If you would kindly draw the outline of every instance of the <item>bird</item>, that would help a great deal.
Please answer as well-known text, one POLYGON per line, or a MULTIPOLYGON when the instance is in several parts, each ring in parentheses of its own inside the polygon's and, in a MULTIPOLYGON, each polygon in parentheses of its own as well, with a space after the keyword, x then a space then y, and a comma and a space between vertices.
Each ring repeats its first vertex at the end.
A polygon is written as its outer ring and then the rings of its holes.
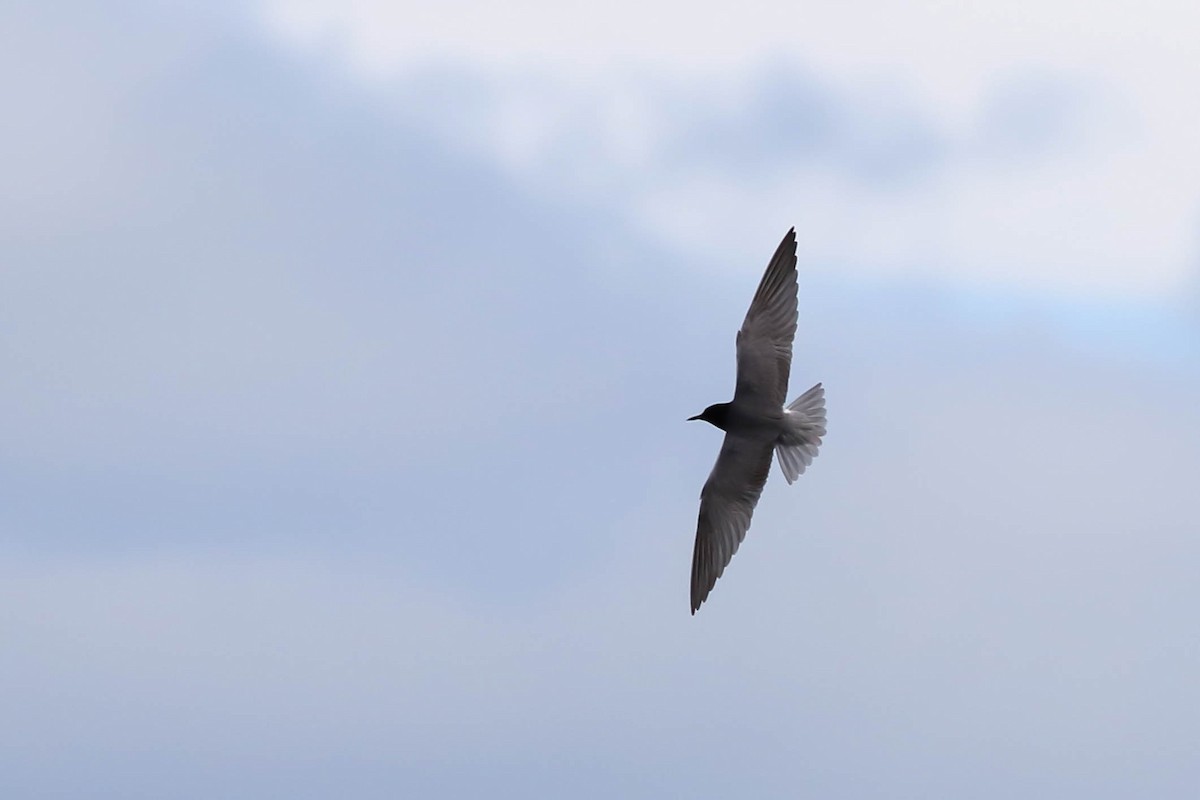
POLYGON ((736 338, 736 383, 732 402, 710 405, 701 413, 688 419, 708 422, 726 433, 715 464, 702 489, 692 565, 690 595, 692 616, 702 605, 744 539, 767 478, 774 455, 788 484, 794 483, 816 457, 826 432, 825 391, 819 382, 785 407, 797 320, 797 242, 794 226, 783 238, 767 266, 736 338))

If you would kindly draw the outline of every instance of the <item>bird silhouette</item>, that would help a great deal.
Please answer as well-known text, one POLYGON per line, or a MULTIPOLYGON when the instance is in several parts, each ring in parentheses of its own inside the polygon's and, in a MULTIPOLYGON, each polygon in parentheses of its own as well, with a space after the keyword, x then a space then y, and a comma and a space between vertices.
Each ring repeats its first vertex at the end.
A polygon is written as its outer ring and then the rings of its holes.
POLYGON ((784 237, 767 266, 736 339, 737 375, 733 401, 712 405, 688 420, 703 420, 726 432, 715 464, 702 490, 691 576, 691 609, 693 616, 705 600, 744 539, 775 454, 787 483, 793 483, 816 456, 826 430, 824 390, 820 382, 785 407, 797 316, 796 235, 793 227, 784 237))

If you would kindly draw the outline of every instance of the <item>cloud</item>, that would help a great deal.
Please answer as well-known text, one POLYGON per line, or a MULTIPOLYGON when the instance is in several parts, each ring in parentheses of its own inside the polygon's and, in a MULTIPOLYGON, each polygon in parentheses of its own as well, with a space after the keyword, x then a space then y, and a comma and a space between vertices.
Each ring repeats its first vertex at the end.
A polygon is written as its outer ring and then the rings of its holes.
POLYGON ((876 3, 816 5, 792 25, 792 8, 766 1, 732 15, 665 2, 629 8, 638 25, 615 25, 623 5, 553 24, 559 11, 536 1, 506 8, 502 19, 474 3, 436 12, 372 3, 274 2, 263 5, 264 26, 281 40, 343 62, 385 94, 389 85, 417 80, 433 63, 475 76, 481 109, 464 125, 461 109, 434 130, 510 169, 510 176, 545 193, 610 208, 671 249, 733 260, 739 246, 720 231, 745 230, 757 220, 798 219, 816 265, 871 277, 898 274, 1067 294, 1161 300, 1182 291, 1194 250, 1191 231, 1200 185, 1190 115, 1186 79, 1196 68, 1179 60, 1187 9, 1171 2, 1132 11, 1124 2, 1099 3, 1081 28, 1071 4, 1017 5, 998 13, 923 4, 892 8, 876 3))
MULTIPOLYGON (((946 337, 953 316, 935 312, 928 331, 888 327, 893 336, 826 348, 818 366, 836 392, 840 427, 807 484, 787 490, 774 483, 709 615, 688 626, 683 604, 687 527, 709 437, 664 460, 640 492, 626 494, 608 537, 614 549, 573 580, 518 606, 462 592, 405 555, 247 555, 242 545, 204 554, 67 559, 11 558, 3 584, 20 657, 8 662, 8 684, 35 686, 14 708, 41 724, 24 730, 13 754, 76 753, 107 728, 104 749, 116 763, 137 765, 147 752, 197 779, 196 797, 240 776, 279 792, 331 785, 332 775, 372 774, 365 796, 441 785, 471 797, 500 779, 539 793, 580 786, 584 797, 621 787, 636 797, 679 785, 706 797, 740 786, 780 797, 798 784, 842 796, 885 796, 929 787, 1001 797, 1022 784, 1115 797, 1150 788, 1170 793, 1194 778, 1192 760, 1175 746, 1195 732, 1187 704, 1196 654, 1182 634, 1194 596, 1193 500, 1184 489, 1197 451, 1194 380, 1181 393, 1174 378, 1048 352, 1035 334, 1014 347, 1009 335, 946 337), (73 734, 62 739, 63 716, 70 710, 73 734), (1113 429, 1138 433, 1114 443, 1113 429)), ((511 577, 529 581, 542 565, 527 564, 511 577)), ((502 529, 510 532, 547 523, 527 518, 502 529)), ((14 773, 38 776, 36 756, 14 773)), ((174 778, 141 778, 156 792, 174 778)))
MULTIPOLYGON (((21 550, 138 552, 209 546, 386 548, 475 592, 512 598, 560 580, 606 546, 603 531, 617 505, 597 508, 585 526, 575 518, 599 481, 617 493, 635 490, 644 468, 611 473, 610 457, 636 448, 639 435, 683 404, 640 398, 635 387, 675 358, 696 321, 659 331, 658 313, 678 319, 705 288, 678 289, 683 267, 617 230, 608 219, 560 212, 530 197, 488 165, 449 153, 425 133, 391 120, 335 76, 273 56, 237 30, 164 59, 156 45, 141 49, 122 28, 91 41, 96 67, 81 90, 122 96, 121 113, 110 125, 120 147, 96 152, 108 174, 103 194, 132 199, 104 208, 104 224, 85 225, 50 203, 44 213, 60 233, 14 231, 4 240, 3 294, 9 299, 1 429, 9 491, 3 514, 9 543, 21 550), (490 538, 497 515, 520 521, 535 513, 539 524, 490 538), (615 437, 608 420, 633 416, 633 408, 648 415, 615 437), (508 577, 529 564, 543 564, 544 583, 508 577), (131 72, 155 79, 128 83, 131 72)), ((90 139, 92 107, 75 105, 65 90, 60 102, 79 116, 54 131, 70 141, 90 139)), ((157 28, 143 17, 145 41, 157 42, 157 28)), ((17 203, 33 186, 9 186, 17 203)))
POLYGON ((743 84, 732 97, 709 98, 697 93, 690 105, 680 108, 663 138, 661 157, 669 174, 686 176, 696 170, 720 174, 723 180, 760 184, 777 174, 798 169, 833 171, 877 191, 924 178, 945 165, 949 147, 914 107, 904 108, 881 97, 849 97, 819 79, 802 75, 781 64, 743 84))
POLYGON ((486 73, 448 64, 416 70, 388 86, 364 89, 400 120, 467 157, 491 164, 508 179, 542 201, 587 204, 665 247, 711 264, 732 263, 740 246, 724 232, 756 229, 762 237, 795 219, 811 267, 870 278, 893 275, 1092 297, 1128 294, 1158 299, 1178 291, 1191 239, 1162 230, 1177 224, 1182 202, 1146 206, 1141 196, 1119 194, 1117 181, 1145 182, 1131 137, 1137 123, 1113 88, 1086 77, 1035 70, 998 76, 986 89, 973 116, 949 125, 913 93, 893 84, 841 83, 778 60, 766 69, 702 83, 631 71, 593 82, 521 69, 486 73))

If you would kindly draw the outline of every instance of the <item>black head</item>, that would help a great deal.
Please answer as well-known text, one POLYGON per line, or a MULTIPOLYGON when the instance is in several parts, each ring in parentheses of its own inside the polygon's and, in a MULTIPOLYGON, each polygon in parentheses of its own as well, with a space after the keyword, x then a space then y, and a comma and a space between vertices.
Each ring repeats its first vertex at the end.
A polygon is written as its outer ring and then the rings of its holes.
POLYGON ((721 403, 708 406, 700 415, 690 417, 687 421, 700 420, 705 421, 720 429, 725 430, 729 411, 729 403, 721 403))

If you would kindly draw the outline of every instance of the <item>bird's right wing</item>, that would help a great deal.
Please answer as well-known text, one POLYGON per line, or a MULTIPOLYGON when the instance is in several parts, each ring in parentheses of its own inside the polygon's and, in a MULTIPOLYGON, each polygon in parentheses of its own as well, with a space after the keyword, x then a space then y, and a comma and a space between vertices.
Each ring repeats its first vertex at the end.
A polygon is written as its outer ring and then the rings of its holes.
POLYGON ((702 490, 697 531, 694 548, 691 584, 691 607, 693 615, 704 601, 743 540, 751 522, 751 517, 760 496, 768 474, 772 457, 772 444, 726 434, 715 465, 702 490))
POLYGON ((798 321, 796 236, 794 227, 785 236, 777 248, 761 280, 737 337, 737 379, 734 402, 744 408, 757 407, 775 414, 785 404, 792 356, 792 347, 798 321))

